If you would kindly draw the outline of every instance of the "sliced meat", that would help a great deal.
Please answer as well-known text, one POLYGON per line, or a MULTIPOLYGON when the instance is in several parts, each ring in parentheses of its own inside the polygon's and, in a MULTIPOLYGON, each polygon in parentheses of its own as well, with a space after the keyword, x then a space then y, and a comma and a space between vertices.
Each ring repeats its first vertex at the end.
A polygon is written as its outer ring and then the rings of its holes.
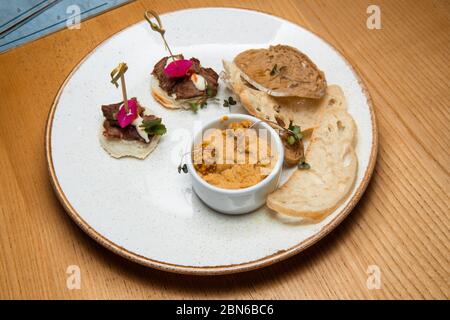
POLYGON ((179 83, 175 86, 175 89, 176 99, 187 99, 204 96, 205 95, 205 91, 201 91, 197 89, 197 88, 194 84, 190 79, 189 77, 186 77, 179 83))
MULTIPOLYGON (((170 78, 164 71, 167 61, 170 57, 164 57, 155 65, 152 74, 154 76, 158 79, 160 87, 166 92, 170 95, 174 92, 174 88, 177 83, 178 83, 179 79, 175 78, 170 78)), ((175 57, 180 59, 184 59, 183 55, 176 55, 175 57)))
POLYGON ((218 84, 219 75, 211 68, 201 68, 200 73, 200 75, 204 77, 207 83, 211 91, 212 89, 211 95, 214 96, 217 94, 218 84))
MULTIPOLYGON (((145 142, 145 141, 138 133, 135 127, 131 125, 124 128, 120 127, 117 121, 116 115, 123 102, 106 105, 102 105, 102 112, 105 119, 103 123, 104 130, 103 135, 109 138, 114 138, 126 140, 136 140, 140 141, 145 142)), ((158 118, 153 115, 142 115, 145 110, 137 101, 138 111, 139 115, 145 120, 152 120, 158 118)), ((132 99, 137 100, 134 96, 132 99)))
POLYGON ((116 103, 107 105, 102 105, 101 107, 103 115, 106 119, 112 121, 116 121, 116 115, 119 110, 120 107, 123 102, 118 102, 120 103, 116 103))
MULTIPOLYGON (((183 99, 200 98, 206 96, 207 94, 206 90, 202 91, 198 90, 190 79, 189 76, 193 73, 197 73, 204 77, 211 91, 211 98, 217 94, 218 82, 219 75, 213 70, 214 69, 201 67, 200 61, 194 57, 190 59, 193 63, 193 64, 188 72, 188 76, 183 78, 170 78, 164 71, 167 61, 169 57, 164 57, 155 65, 152 74, 154 76, 159 80, 160 87, 169 95, 176 94, 176 99, 183 99)), ((183 55, 176 55, 177 58, 183 59, 183 55)))
MULTIPOLYGON (((118 126, 118 124, 116 116, 123 102, 118 102, 120 103, 115 103, 107 105, 102 105, 101 107, 103 115, 112 125, 114 125, 118 126)), ((145 109, 137 102, 138 108, 138 112, 141 116, 145 109)), ((136 98, 134 97, 130 99, 136 100, 136 98)))
POLYGON ((145 142, 145 141, 138 133, 135 127, 131 125, 128 126, 124 128, 119 127, 112 124, 109 120, 105 120, 103 124, 104 129, 105 129, 103 133, 104 136, 110 138, 114 138, 126 140, 136 140, 140 141, 145 142))
POLYGON ((189 60, 193 62, 193 63, 189 71, 188 72, 189 74, 196 73, 200 73, 201 69, 200 61, 196 58, 195 59, 194 57, 189 60))
POLYGON ((159 117, 157 117, 154 115, 143 115, 142 117, 143 121, 150 121, 152 120, 159 119, 159 117))

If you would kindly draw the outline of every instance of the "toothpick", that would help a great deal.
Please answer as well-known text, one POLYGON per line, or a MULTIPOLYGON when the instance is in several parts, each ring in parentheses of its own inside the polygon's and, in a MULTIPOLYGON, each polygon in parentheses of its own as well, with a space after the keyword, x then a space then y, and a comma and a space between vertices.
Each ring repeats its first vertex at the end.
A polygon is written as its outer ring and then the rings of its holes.
POLYGON ((122 95, 123 97, 124 105, 126 113, 128 114, 129 111, 128 102, 126 88, 125 80, 124 75, 123 73, 120 78, 121 82, 122 95))
POLYGON ((165 38, 165 29, 164 29, 160 18, 158 14, 151 10, 149 10, 144 13, 144 17, 148 22, 149 23, 152 30, 158 32, 161 36, 164 42, 164 44, 167 49, 168 50, 173 61, 176 63, 176 60, 165 38), (157 24, 153 23, 150 16, 152 16, 156 19, 157 23, 157 24))
POLYGON ((111 79, 112 77, 111 83, 112 83, 117 87, 118 87, 117 80, 120 78, 121 83, 121 87, 123 99, 125 110, 127 114, 129 113, 129 109, 127 96, 125 80, 124 75, 128 68, 126 64, 127 63, 120 63, 111 73, 111 79))

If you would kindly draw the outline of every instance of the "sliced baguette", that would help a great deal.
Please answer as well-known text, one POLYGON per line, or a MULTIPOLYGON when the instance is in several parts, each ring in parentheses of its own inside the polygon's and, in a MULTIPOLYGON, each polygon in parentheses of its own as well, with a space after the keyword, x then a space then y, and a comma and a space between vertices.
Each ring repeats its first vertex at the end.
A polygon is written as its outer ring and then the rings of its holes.
POLYGON ((268 207, 282 214, 316 220, 321 220, 336 209, 348 196, 354 185, 357 173, 358 162, 355 150, 356 136, 356 126, 352 117, 344 108, 334 107, 323 111, 319 127, 314 130, 309 147, 306 152, 306 161, 311 167, 307 170, 297 170, 283 186, 268 196, 267 201, 268 207))
POLYGON ((311 99, 291 97, 274 97, 248 86, 242 78, 242 73, 238 67, 233 62, 223 61, 224 71, 225 72, 224 79, 228 87, 234 92, 244 108, 252 115, 261 119, 277 122, 284 127, 287 127, 291 121, 295 124, 300 126, 303 132, 312 130, 317 126, 319 117, 324 109, 333 107, 346 108, 346 103, 343 92, 339 86, 335 85, 331 85, 327 87, 325 96, 320 99, 311 99))
POLYGON ((235 57, 234 61, 238 67, 243 73, 243 78, 258 89, 272 96, 293 96, 309 98, 320 98, 324 95, 327 85, 324 73, 318 69, 316 65, 304 54, 295 48, 285 45, 270 46, 268 49, 252 49, 244 51, 235 57))

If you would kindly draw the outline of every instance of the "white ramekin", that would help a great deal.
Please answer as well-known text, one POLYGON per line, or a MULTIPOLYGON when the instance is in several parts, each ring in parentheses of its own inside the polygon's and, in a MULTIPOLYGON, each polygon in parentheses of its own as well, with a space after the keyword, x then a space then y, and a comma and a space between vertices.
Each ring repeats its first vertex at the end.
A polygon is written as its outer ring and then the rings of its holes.
POLYGON ((273 139, 276 150, 278 154, 278 159, 272 171, 266 178, 255 185, 247 188, 239 189, 225 189, 214 186, 208 183, 199 176, 193 165, 192 153, 186 157, 186 162, 191 178, 194 191, 204 203, 213 209, 220 212, 230 214, 241 214, 250 212, 264 205, 266 201, 267 195, 276 189, 280 179, 284 157, 284 151, 282 142, 277 132, 269 125, 252 116, 241 114, 228 114, 226 120, 222 117, 214 120, 204 125, 200 131, 195 134, 190 151, 201 142, 204 131, 211 128, 225 129, 230 122, 235 122, 245 120, 249 120, 254 123, 258 122, 253 128, 258 129, 263 128, 268 130, 268 140, 273 139))

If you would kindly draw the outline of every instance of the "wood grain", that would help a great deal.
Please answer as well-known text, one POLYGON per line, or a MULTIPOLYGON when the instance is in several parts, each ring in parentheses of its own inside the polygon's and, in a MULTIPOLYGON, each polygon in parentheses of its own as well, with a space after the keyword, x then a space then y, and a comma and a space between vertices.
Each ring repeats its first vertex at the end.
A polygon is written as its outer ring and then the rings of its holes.
POLYGON ((449 232, 450 223, 449 168, 450 133, 448 128, 450 117, 450 65, 448 61, 450 49, 450 2, 444 0, 430 1, 377 1, 382 13, 382 30, 367 30, 366 25, 368 1, 341 0, 337 1, 244 1, 147 1, 141 0, 124 6, 83 22, 80 30, 63 30, 0 55, 0 169, 0 299, 134 298, 153 299, 184 298, 261 298, 292 299, 313 298, 422 299, 450 297, 449 232), (260 270, 240 274, 215 277, 182 276, 144 268, 116 256, 98 245, 80 230, 64 212, 50 186, 43 147, 46 118, 56 92, 73 67, 98 44, 116 32, 142 19, 144 9, 153 9, 161 13, 184 8, 202 6, 225 6, 250 8, 274 14, 304 26, 321 36, 342 52, 363 77, 373 98, 379 129, 379 156, 372 182, 357 207, 339 227, 317 245, 288 260, 260 270), (81 290, 68 290, 66 286, 66 268, 73 264, 80 266, 82 279, 81 290), (382 276, 382 285, 380 290, 368 290, 366 270, 370 264, 379 266, 382 276))

